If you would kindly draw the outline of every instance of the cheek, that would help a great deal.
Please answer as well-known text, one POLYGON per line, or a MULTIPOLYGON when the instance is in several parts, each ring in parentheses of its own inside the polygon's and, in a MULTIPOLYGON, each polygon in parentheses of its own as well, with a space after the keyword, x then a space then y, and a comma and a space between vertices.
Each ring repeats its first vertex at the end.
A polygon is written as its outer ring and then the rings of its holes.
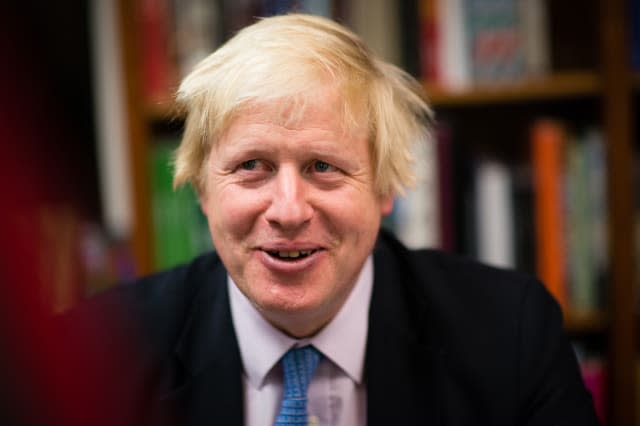
POLYGON ((240 235, 247 235, 260 215, 261 207, 260 199, 253 194, 246 194, 244 191, 238 190, 233 191, 220 191, 219 193, 213 192, 209 198, 207 206, 207 216, 213 232, 217 234, 222 233, 229 236, 240 235))

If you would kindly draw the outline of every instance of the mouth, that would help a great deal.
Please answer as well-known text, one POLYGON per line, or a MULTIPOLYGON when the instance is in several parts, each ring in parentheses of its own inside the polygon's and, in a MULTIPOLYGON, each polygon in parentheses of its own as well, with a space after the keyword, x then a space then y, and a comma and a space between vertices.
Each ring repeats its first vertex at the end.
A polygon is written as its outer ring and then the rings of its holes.
POLYGON ((312 249, 310 250, 298 250, 284 251, 280 251, 264 250, 268 255, 276 259, 284 261, 293 262, 303 259, 313 254, 319 250, 316 249, 312 249))

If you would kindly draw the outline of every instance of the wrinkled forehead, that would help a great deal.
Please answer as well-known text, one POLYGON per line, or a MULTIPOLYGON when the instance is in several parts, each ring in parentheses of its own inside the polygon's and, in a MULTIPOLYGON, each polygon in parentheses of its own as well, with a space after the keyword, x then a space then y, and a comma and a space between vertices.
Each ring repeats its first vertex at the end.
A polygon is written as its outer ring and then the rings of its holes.
POLYGON ((252 116, 266 122, 293 129, 306 127, 309 122, 322 123, 340 133, 352 136, 366 136, 369 132, 369 123, 366 102, 362 97, 350 97, 340 86, 329 84, 316 87, 310 90, 284 97, 261 99, 246 99, 229 112, 223 126, 218 133, 220 140, 230 127, 241 117, 252 116))

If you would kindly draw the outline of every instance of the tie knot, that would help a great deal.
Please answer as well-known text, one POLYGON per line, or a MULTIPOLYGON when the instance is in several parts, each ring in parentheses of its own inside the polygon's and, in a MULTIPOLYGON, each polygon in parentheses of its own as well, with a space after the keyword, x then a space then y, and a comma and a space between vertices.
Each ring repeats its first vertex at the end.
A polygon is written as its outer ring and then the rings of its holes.
POLYGON ((284 373, 284 388, 285 398, 305 398, 309 384, 321 358, 321 353, 312 346, 306 346, 289 350, 282 358, 281 363, 284 373))

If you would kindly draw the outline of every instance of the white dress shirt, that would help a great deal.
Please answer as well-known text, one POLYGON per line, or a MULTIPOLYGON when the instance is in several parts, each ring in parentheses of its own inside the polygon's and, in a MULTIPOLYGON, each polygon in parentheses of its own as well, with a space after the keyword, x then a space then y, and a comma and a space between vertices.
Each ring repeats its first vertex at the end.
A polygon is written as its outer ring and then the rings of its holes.
POLYGON ((366 389, 363 379, 364 358, 368 325, 368 314, 373 282, 373 261, 369 255, 353 289, 342 307, 333 320, 311 338, 296 339, 286 335, 266 321, 246 297, 239 290, 230 277, 228 281, 232 318, 240 349, 243 366, 244 412, 246 426, 272 426, 278 413, 283 392, 283 378, 279 360, 291 347, 311 344, 322 353, 323 357, 313 377, 308 390, 309 425, 354 426, 366 424, 366 389))

